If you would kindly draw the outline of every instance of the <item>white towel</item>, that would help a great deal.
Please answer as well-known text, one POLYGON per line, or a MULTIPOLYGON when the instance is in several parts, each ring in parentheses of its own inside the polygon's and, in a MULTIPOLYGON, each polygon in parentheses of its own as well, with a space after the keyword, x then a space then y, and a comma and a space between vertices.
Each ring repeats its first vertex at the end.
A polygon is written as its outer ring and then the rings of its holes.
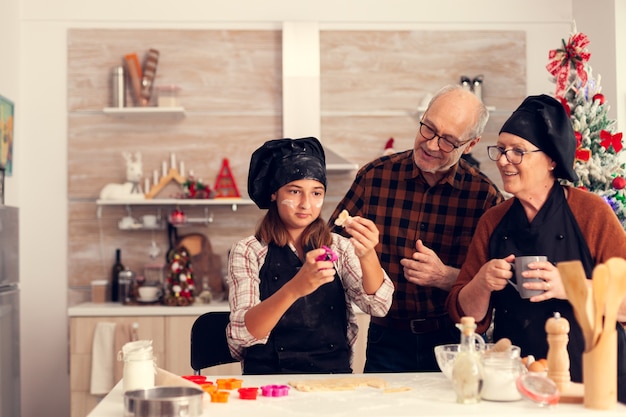
POLYGON ((114 372, 114 368, 116 355, 115 346, 115 336, 116 324, 111 322, 98 322, 94 332, 92 351, 91 386, 90 391, 92 395, 107 395, 115 385, 114 372))

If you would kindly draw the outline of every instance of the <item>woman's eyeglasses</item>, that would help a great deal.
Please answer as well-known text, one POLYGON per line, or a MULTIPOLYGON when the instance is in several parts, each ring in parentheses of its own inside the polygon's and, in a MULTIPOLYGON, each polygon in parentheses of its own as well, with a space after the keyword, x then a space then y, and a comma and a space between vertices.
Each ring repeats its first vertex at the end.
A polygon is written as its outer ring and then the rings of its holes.
POLYGON ((538 152, 543 152, 539 149, 528 151, 524 151, 520 149, 515 148, 506 150, 503 148, 496 146, 488 146, 487 149, 488 153, 488 157, 493 161, 498 161, 503 154, 508 162, 514 165, 518 165, 522 162, 524 154, 538 152))

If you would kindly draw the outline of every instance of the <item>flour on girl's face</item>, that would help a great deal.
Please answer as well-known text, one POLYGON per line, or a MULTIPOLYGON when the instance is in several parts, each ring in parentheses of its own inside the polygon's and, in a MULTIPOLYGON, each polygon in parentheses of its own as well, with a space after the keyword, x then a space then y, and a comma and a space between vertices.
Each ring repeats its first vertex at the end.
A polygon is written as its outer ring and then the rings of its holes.
POLYGON ((292 209, 295 209, 295 204, 293 200, 289 199, 285 199, 281 201, 282 206, 283 205, 285 205, 292 209))
MULTIPOLYGON (((283 205, 285 205, 292 209, 295 209, 296 205, 294 201, 290 199, 285 199, 281 201, 282 206, 283 205)), ((321 208, 323 205, 323 199, 319 201, 318 201, 313 204, 313 207, 317 208, 321 208)))

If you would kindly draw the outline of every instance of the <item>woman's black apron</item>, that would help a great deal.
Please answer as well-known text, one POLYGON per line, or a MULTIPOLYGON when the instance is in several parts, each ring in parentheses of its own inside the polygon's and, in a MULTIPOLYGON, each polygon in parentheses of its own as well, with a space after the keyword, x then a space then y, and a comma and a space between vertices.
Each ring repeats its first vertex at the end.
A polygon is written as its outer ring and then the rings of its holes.
MULTIPOLYGON (((595 264, 583 235, 565 197, 563 188, 555 183, 546 202, 533 221, 529 223, 521 203, 516 199, 492 234, 489 244, 489 259, 503 258, 511 254, 518 256, 544 255, 554 264, 564 261, 581 260, 587 277, 591 277, 595 264)), ((494 341, 507 336, 514 345, 520 346, 523 356, 532 355, 536 358, 546 358, 548 347, 545 323, 557 311, 570 322, 568 349, 571 381, 582 382, 582 355, 585 346, 582 331, 574 315, 573 309, 567 300, 552 299, 536 303, 521 298, 513 286, 507 285, 502 291, 492 292, 491 301, 495 309, 494 322, 494 341)), ((626 332, 618 322, 618 396, 621 402, 626 402, 626 332)))
MULTIPOLYGON (((285 313, 272 331, 266 344, 259 344, 246 348, 244 353, 243 374, 269 374, 288 373, 292 374, 311 373, 351 373, 350 361, 351 351, 347 338, 347 322, 345 293, 340 279, 336 274, 333 281, 322 286, 312 293, 296 301, 285 313)), ((260 300, 266 299, 276 292, 296 274, 302 266, 302 262, 288 246, 282 247, 270 244, 265 262, 260 271, 260 300)))

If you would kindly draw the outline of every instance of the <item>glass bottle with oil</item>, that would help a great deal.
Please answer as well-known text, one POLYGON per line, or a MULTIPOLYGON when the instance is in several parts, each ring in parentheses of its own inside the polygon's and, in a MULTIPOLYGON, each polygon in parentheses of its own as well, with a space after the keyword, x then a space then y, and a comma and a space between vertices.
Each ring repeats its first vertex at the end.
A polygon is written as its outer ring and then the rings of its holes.
POLYGON ((481 358, 481 353, 484 348, 484 342, 482 338, 475 333, 476 325, 473 317, 462 317, 461 322, 456 325, 461 331, 461 342, 459 348, 459 352, 453 364, 452 376, 452 380, 457 399, 457 403, 467 404, 471 404, 480 402, 484 376, 481 358), (479 348, 475 347, 478 342, 479 348))

